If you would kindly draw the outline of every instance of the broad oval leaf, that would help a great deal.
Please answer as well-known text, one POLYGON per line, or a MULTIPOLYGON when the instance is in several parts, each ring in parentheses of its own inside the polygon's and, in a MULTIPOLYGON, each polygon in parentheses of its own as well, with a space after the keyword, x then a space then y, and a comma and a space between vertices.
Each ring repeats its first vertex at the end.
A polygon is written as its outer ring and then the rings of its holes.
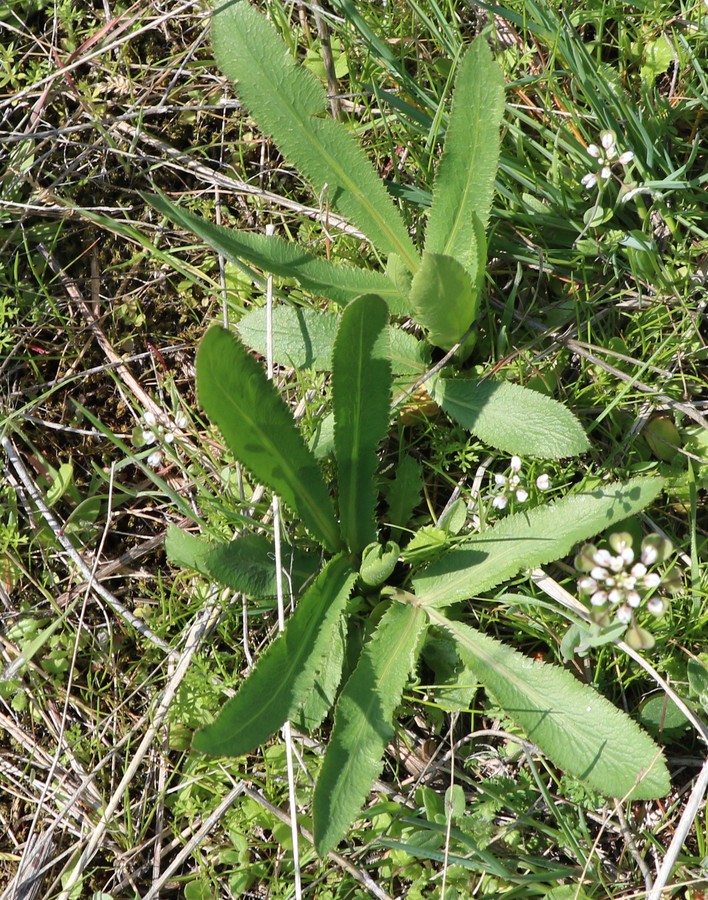
POLYGON ((388 311, 384 302, 376 296, 365 296, 356 300, 346 308, 342 316, 333 354, 332 390, 335 424, 334 428, 335 454, 337 463, 340 521, 343 536, 351 552, 358 555, 367 545, 376 539, 375 509, 377 497, 374 480, 378 462, 377 449, 388 428, 391 397, 391 374, 385 330, 388 318, 388 311))
MULTIPOLYGON (((330 372, 332 365, 332 352, 341 315, 323 310, 295 308, 286 304, 272 308, 272 350, 274 363, 295 368, 310 368, 320 372, 330 372)), ((252 308, 238 321, 237 328, 245 344, 258 353, 265 355, 267 347, 267 307, 252 308)))
POLYGON ((565 669, 534 660, 462 623, 450 620, 431 608, 428 613, 432 622, 444 628, 456 640, 459 656, 491 693, 502 707, 524 730, 529 738, 560 768, 584 781, 603 794, 618 798, 635 799, 652 799, 664 796, 670 789, 669 775, 661 749, 633 720, 590 687, 578 681, 565 669))
POLYGON ((589 443, 585 432, 577 418, 558 401, 519 385, 503 382, 439 378, 431 387, 431 395, 448 415, 480 439, 506 453, 543 458, 560 458, 578 455, 588 449, 589 443))
MULTIPOLYGON (((275 551, 273 542, 263 534, 246 534, 232 541, 218 545, 210 545, 210 551, 203 562, 209 575, 218 582, 249 597, 262 600, 274 600, 277 594, 277 574, 274 563, 275 551)), ((316 554, 299 552, 292 546, 283 546, 282 551, 282 567, 288 574, 289 587, 293 594, 297 595, 305 582, 315 574, 320 562, 316 554)))
POLYGON ((331 500, 316 459, 306 445, 292 418, 290 412, 272 383, 268 381, 261 366, 231 333, 220 327, 214 327, 207 332, 200 345, 196 360, 198 396, 202 406, 221 431, 232 452, 256 477, 280 496, 285 504, 299 515, 307 528, 331 551, 341 548, 341 539, 331 500))
POLYGON ((315 790, 313 809, 315 846, 319 855, 323 856, 337 845, 363 805, 383 765, 382 755, 394 732, 392 720, 410 673, 414 667, 422 635, 426 626, 426 618, 421 609, 410 605, 394 602, 384 614, 372 638, 365 646, 356 668, 347 682, 337 703, 333 730, 315 790))
POLYGON ((504 108, 504 82, 502 70, 493 60, 485 37, 479 37, 470 46, 459 66, 443 151, 436 177, 426 235, 426 251, 454 257, 468 270, 476 268, 477 262, 475 256, 479 233, 485 234, 490 214, 500 148, 500 126, 504 108))
POLYGON ((324 662, 356 578, 347 559, 341 555, 331 560, 304 594, 285 629, 265 651, 234 697, 228 701, 215 721, 198 732, 193 741, 194 749, 217 756, 238 756, 250 752, 271 737, 288 719, 293 717, 312 691, 316 677, 324 662))
POLYGON ((447 350, 459 341, 477 316, 480 295, 466 269, 455 258, 425 251, 421 264, 412 281, 410 299, 416 322, 426 328, 429 341, 434 345, 447 350))
POLYGON ((663 486, 663 480, 658 478, 637 478, 624 483, 609 484, 591 491, 571 495, 528 511, 508 516, 498 524, 446 553, 412 581, 420 604, 427 606, 444 606, 479 595, 523 570, 558 560, 569 553, 575 545, 590 538, 643 509, 657 496, 663 486))
MULTIPOLYGON (((300 309, 283 305, 273 308, 272 325, 273 359, 277 364, 299 368, 312 368, 318 371, 331 372, 333 347, 341 315, 317 309, 300 309)), ((399 328, 389 326, 387 330, 392 373, 396 375, 422 375, 429 366, 427 345, 399 328)), ((251 309, 238 321, 237 328, 245 344, 262 355, 266 354, 267 327, 266 323, 267 311, 265 307, 251 309)))
POLYGON ((238 231, 214 224, 174 204, 162 196, 143 194, 143 198, 169 219, 200 237, 214 250, 235 263, 243 261, 280 277, 296 279, 303 289, 344 305, 363 293, 376 293, 384 299, 394 315, 409 315, 409 304, 389 277, 383 273, 344 265, 314 256, 297 243, 277 237, 238 231))
POLYGON ((215 10, 212 32, 215 55, 221 70, 238 85, 237 90, 244 103, 265 133, 275 141, 283 152, 303 173, 326 203, 356 224, 382 252, 398 254, 412 272, 416 270, 419 258, 402 218, 369 160, 344 126, 330 118, 323 84, 311 72, 295 64, 287 47, 267 20, 245 0, 229 0, 215 10))
POLYGON ((203 537, 193 534, 174 525, 169 525, 165 540, 165 551, 169 560, 177 565, 195 570, 208 576, 206 561, 209 555, 215 549, 215 544, 203 537))

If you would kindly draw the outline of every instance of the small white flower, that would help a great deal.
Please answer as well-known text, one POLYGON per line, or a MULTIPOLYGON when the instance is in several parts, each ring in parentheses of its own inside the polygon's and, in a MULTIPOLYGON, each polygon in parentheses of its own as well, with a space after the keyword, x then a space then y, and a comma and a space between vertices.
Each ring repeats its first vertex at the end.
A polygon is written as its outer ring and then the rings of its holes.
POLYGON ((155 443, 157 439, 155 433, 149 430, 142 430, 142 437, 146 445, 150 445, 155 443))
POLYGON ((175 424, 178 429, 184 430, 188 427, 189 421, 186 415, 182 412, 178 412, 175 417, 175 424))
POLYGON ((621 556, 611 557, 610 566, 611 571, 617 573, 623 571, 625 567, 625 562, 621 556))
POLYGON ((522 488, 516 490, 515 494, 517 501, 521 503, 525 502, 528 498, 528 492, 522 488))
POLYGON ((494 481, 497 486, 501 487, 506 486, 508 480, 506 476, 502 474, 496 473, 494 475, 494 481))
POLYGON ((609 568, 612 563, 613 557, 607 549, 600 549, 593 555, 593 561, 599 566, 605 568, 609 568))
POLYGON ((508 497, 502 494, 494 498, 492 502, 492 506, 497 509, 501 510, 505 509, 508 503, 508 497))
POLYGON ((522 462, 519 456, 514 455, 516 456, 512 456, 510 463, 510 468, 512 472, 517 473, 521 471, 522 466, 522 462))
POLYGON ((159 450, 155 451, 148 456, 146 461, 148 465, 152 468, 157 468, 161 465, 162 459, 162 454, 159 450))
POLYGON ((653 597, 647 601, 647 608, 650 613, 655 616, 661 616, 664 612, 666 607, 664 601, 659 597, 653 597))
POLYGON ((603 591, 596 591, 591 597, 591 605, 600 607, 603 606, 608 602, 608 596, 607 592, 603 591))
POLYGON ((175 436, 173 432, 166 432, 163 439, 165 443, 170 444, 174 442, 175 436))
POLYGON ((592 543, 585 544, 575 558, 575 563, 580 575, 577 582, 578 594, 583 597, 590 595, 590 620, 603 627, 609 624, 611 612, 615 622, 636 629, 635 613, 644 603, 648 612, 656 617, 663 616, 667 607, 666 600, 661 597, 647 595, 661 585, 667 590, 671 590, 670 577, 648 570, 653 561, 665 561, 672 549, 669 541, 650 536, 642 541, 640 556, 641 561, 635 562, 635 553, 631 534, 617 531, 608 537, 608 542, 615 555, 606 548, 599 549, 592 543))
POLYGON ((621 606, 616 611, 616 616, 619 621, 627 626, 631 622, 632 616, 632 610, 627 606, 621 606))
POLYGON ((152 427, 156 425, 156 417, 152 411, 146 411, 143 417, 144 422, 149 426, 152 427))
POLYGON ((653 544, 644 544, 642 548, 641 556, 641 560, 647 567, 652 565, 658 560, 658 548, 653 544))
POLYGON ((546 491, 550 489, 551 486, 550 477, 545 473, 537 477, 536 481, 536 485, 538 489, 542 491, 546 491))
POLYGON ((638 608, 641 602, 641 597, 639 593, 633 590, 630 590, 625 593, 626 600, 629 605, 633 608, 638 608))
POLYGON ((600 133, 600 146, 593 143, 589 144, 586 149, 589 156, 597 160, 600 166, 600 170, 596 172, 588 172, 581 179, 581 183, 587 190, 595 187, 600 181, 604 182, 610 179, 612 175, 613 166, 625 166, 634 159, 633 151, 626 151, 618 155, 616 137, 613 131, 606 130, 600 133))
POLYGON ((619 554, 622 560, 625 565, 631 565, 634 560, 634 552, 631 546, 623 546, 619 554))

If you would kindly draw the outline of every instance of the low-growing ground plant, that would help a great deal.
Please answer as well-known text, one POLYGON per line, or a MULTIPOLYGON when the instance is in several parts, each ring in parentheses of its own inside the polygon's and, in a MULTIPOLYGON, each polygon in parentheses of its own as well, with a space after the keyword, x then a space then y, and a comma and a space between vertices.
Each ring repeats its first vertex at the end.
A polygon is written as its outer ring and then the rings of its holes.
MULTIPOLYGON (((334 725, 313 800, 315 846, 321 855, 335 848, 364 802, 382 765, 381 757, 393 734, 393 716, 431 628, 451 642, 459 659, 554 762, 602 792, 618 797, 657 798, 668 791, 669 781, 661 750, 629 718, 562 669, 533 661, 445 612, 450 606, 472 598, 519 572, 565 556, 578 542, 634 515, 658 495, 662 480, 649 478, 598 486, 508 518, 480 534, 459 540, 438 521, 439 545, 422 554, 413 535, 408 549, 387 538, 375 515, 377 450, 389 427, 391 384, 386 338, 387 307, 381 298, 369 295, 354 299, 343 312, 334 345, 332 382, 336 473, 335 502, 312 452, 308 449, 279 394, 241 343, 223 328, 209 330, 196 357, 199 400, 235 455, 259 481, 271 488, 300 520, 310 538, 320 544, 324 564, 300 598, 283 634, 268 648, 235 697, 194 739, 194 748, 215 755, 243 756, 267 740, 288 720, 300 720, 308 729, 319 724, 333 705, 334 725), (346 672, 346 640, 363 646, 350 672, 346 672)), ((188 562, 234 589, 258 598, 258 582, 270 568, 273 550, 268 540, 251 535, 212 549, 180 532, 172 532, 167 547, 173 558, 188 562)))
MULTIPOLYGON (((334 484, 328 484, 280 396, 241 342, 221 327, 208 331, 197 355, 197 397, 234 454, 255 478, 275 492, 295 516, 294 566, 314 539, 322 560, 285 628, 214 722, 197 733, 193 748, 215 755, 241 756, 260 746, 290 719, 311 730, 333 709, 334 723, 313 799, 314 841, 321 856, 337 846, 367 798, 394 730, 393 718, 429 634, 449 644, 454 655, 555 763, 603 793, 617 797, 657 798, 669 790, 668 774, 660 749, 623 713, 560 668, 532 660, 474 628, 450 610, 522 571, 564 557, 580 542, 635 515, 658 495, 663 483, 655 478, 589 485, 553 502, 510 517, 474 536, 460 535, 459 506, 435 524, 436 542, 425 528, 412 533, 392 503, 380 521, 376 476, 380 446, 390 429, 395 332, 389 327, 390 316, 413 316, 435 346, 465 358, 465 340, 478 312, 486 255, 486 227, 497 164, 501 95, 500 74, 480 38, 461 59, 454 100, 421 258, 380 183, 343 127, 323 117, 325 95, 314 77, 293 65, 272 28, 246 1, 217 8, 214 25, 217 56, 267 131, 273 134, 320 190, 327 187, 333 209, 351 217, 389 257, 389 275, 346 269, 280 240, 231 233, 185 214, 163 199, 151 199, 157 208, 191 227, 217 249, 283 274, 293 274, 298 258, 303 267, 300 283, 345 305, 328 339, 308 341, 307 351, 328 359, 332 374, 334 484)), ((549 457, 574 456, 588 446, 579 423, 559 403, 519 387, 503 400, 494 383, 439 379, 441 406, 490 443, 502 449, 549 457)), ((273 552, 269 541, 252 533, 215 548, 172 531, 167 551, 229 586, 255 598, 261 595, 273 552)), ((516 456, 508 479, 497 482, 525 500, 516 456)), ((631 625, 637 643, 644 637, 631 611, 621 630, 631 625)), ((325 334, 314 315, 306 336, 325 334)), ((299 359, 303 354, 291 333, 285 343, 299 359)))

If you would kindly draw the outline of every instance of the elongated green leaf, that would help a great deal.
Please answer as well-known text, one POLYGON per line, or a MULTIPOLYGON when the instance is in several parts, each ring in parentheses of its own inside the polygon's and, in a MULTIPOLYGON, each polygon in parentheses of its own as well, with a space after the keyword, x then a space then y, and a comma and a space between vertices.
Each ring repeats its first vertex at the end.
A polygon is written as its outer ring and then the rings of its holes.
POLYGON ((268 381, 262 368, 235 337, 223 328, 216 327, 209 330, 200 344, 196 363, 198 396, 203 408, 219 428, 233 453, 260 480, 277 493, 287 505, 299 515, 306 526, 329 550, 336 551, 341 545, 341 538, 328 491, 316 460, 305 444, 286 406, 274 386, 268 381))
POLYGON ((485 442, 508 453, 541 458, 559 458, 577 455, 587 450, 589 446, 587 437, 578 419, 561 403, 530 389, 504 382, 440 379, 431 386, 431 394, 444 411, 465 428, 485 442))
POLYGON ((657 496, 663 485, 660 478, 636 478, 624 483, 609 484, 591 491, 568 496, 529 511, 508 516, 498 524, 447 553, 414 579, 413 584, 420 603, 426 606, 443 606, 474 597, 526 569, 556 560, 568 554, 577 543, 588 539, 643 509, 657 496))
POLYGON ((303 596, 284 630, 266 650, 235 696, 228 701, 215 721, 198 732, 192 741, 195 749, 217 756, 238 756, 250 752, 268 739, 290 718, 294 716, 311 691, 317 674, 325 658, 356 577, 345 557, 339 556, 330 561, 303 596))
POLYGON ((193 569, 204 574, 208 574, 206 563, 207 556, 214 550, 215 545, 205 538, 190 533, 171 524, 167 530, 165 542, 165 552, 170 561, 180 566, 193 569))
POLYGON ((407 525, 414 510, 420 502, 423 488, 422 469, 421 464, 413 457, 406 453, 399 461, 395 469, 393 480, 383 489, 388 505, 386 516, 387 523, 394 527, 392 531, 392 538, 397 539, 401 527, 407 525))
POLYGON ((426 621, 423 611, 410 605, 394 602, 382 618, 373 636, 364 649, 356 668, 344 688, 336 707, 334 726, 314 795, 313 810, 315 845, 320 856, 324 856, 339 842, 363 805, 383 765, 382 756, 394 733, 392 719, 413 666, 426 621))
MULTIPOLYGON (((332 352, 341 315, 323 310, 300 309, 284 305, 275 307, 272 311, 272 350, 274 363, 297 368, 309 368, 322 372, 330 372, 332 365, 332 352)), ((265 355, 267 348, 267 308, 262 307, 252 309, 238 322, 237 328, 245 344, 261 355, 265 355)))
POLYGON ((161 195, 142 194, 143 198, 170 220, 198 236, 217 252, 234 262, 245 261, 277 276, 296 279, 303 289, 344 305, 363 293, 375 293, 384 298, 393 314, 405 315, 410 312, 408 303, 390 278, 383 273, 344 265, 314 256, 296 243, 277 237, 232 230, 215 224, 174 204, 161 195))
POLYGON ((398 253, 412 272, 418 267, 418 255, 400 215, 374 169, 345 127, 328 117, 325 90, 320 81, 308 70, 295 65, 286 46, 266 19, 245 1, 229 1, 216 9, 213 21, 213 43, 217 62, 226 75, 238 84, 238 93, 264 132, 274 139, 283 152, 301 171, 327 203, 358 226, 383 253, 398 253))
POLYGON ((504 86, 502 70, 492 59, 485 37, 479 37, 470 47, 460 64, 446 135, 445 144, 436 178, 426 236, 426 251, 455 257, 466 269, 476 265, 477 234, 486 232, 491 207, 500 146, 500 126, 504 108, 504 86))
MULTIPOLYGON (((274 599, 277 593, 274 543, 263 535, 248 534, 217 546, 211 545, 204 562, 208 574, 218 582, 250 597, 258 599, 274 599)), ((296 553, 294 546, 282 547, 282 567, 288 574, 288 586, 294 594, 298 593, 302 586, 319 569, 319 560, 315 554, 296 553)))
POLYGON ((326 654, 316 675, 311 692, 303 704, 292 717, 292 723, 300 731, 310 733, 318 727, 334 705, 338 689, 341 681, 345 658, 347 632, 345 618, 341 617, 337 627, 332 632, 326 654))
POLYGON ((454 257, 425 252, 421 265, 412 281, 410 299, 416 321, 427 329, 429 342, 448 351, 462 337, 477 316, 480 294, 475 288, 467 270, 454 257))
POLYGON ((376 497, 374 478, 377 466, 377 449, 387 430, 389 421, 391 397, 391 374, 385 331, 388 315, 385 303, 378 297, 370 295, 355 300, 343 313, 333 353, 332 391, 335 422, 334 437, 338 476, 340 519, 343 536, 351 552, 357 555, 368 544, 376 539, 375 513, 376 497))
POLYGON ((578 681, 564 669, 534 660, 460 622, 450 621, 433 608, 428 613, 432 622, 441 626, 455 638, 461 658, 493 695, 506 712, 524 729, 528 737, 561 769, 581 779, 603 794, 619 798, 652 799, 664 796, 670 788, 670 779, 661 750, 636 723, 594 690, 578 681))
MULTIPOLYGON (((300 368, 312 368, 318 371, 331 371, 333 347, 341 315, 314 309, 297 309, 290 306, 274 307, 272 320, 273 360, 278 364, 300 368)), ((398 375, 420 375, 428 369, 428 348, 425 343, 396 327, 389 327, 387 331, 392 372, 398 375)), ((245 344, 263 356, 266 352, 266 323, 267 311, 264 307, 250 310, 239 322, 237 328, 245 344)))

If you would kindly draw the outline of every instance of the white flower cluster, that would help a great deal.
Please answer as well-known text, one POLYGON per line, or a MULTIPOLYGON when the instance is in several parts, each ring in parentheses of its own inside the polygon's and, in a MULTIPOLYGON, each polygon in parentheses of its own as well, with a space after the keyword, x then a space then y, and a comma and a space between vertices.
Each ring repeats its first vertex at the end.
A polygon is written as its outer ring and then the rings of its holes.
MULTIPOLYGON (((523 503, 529 498, 528 485, 522 471, 522 462, 519 456, 513 456, 510 461, 509 474, 494 474, 494 488, 490 495, 492 499, 492 507, 503 511, 507 506, 509 501, 513 496, 518 503, 523 503)), ((538 490, 545 491, 552 486, 548 475, 544 473, 537 477, 535 483, 538 490)))
POLYGON ((659 619, 668 607, 665 598, 655 593, 659 587, 675 592, 681 585, 673 571, 663 576, 652 568, 668 558, 673 551, 671 542, 657 535, 651 535, 642 541, 638 561, 635 554, 632 536, 625 532, 615 532, 608 537, 609 549, 599 549, 593 544, 585 544, 575 558, 575 568, 582 574, 577 583, 579 594, 589 598, 592 620, 603 627, 615 621, 632 628, 627 633, 628 642, 647 649, 653 645, 653 638, 636 625, 635 614, 643 602, 648 612, 659 619))
POLYGON ((625 166, 633 160, 634 155, 630 150, 618 155, 615 134, 611 131, 603 131, 600 135, 600 146, 591 143, 587 148, 587 153, 598 161, 600 168, 598 172, 589 172, 580 180, 583 186, 589 190, 600 182, 606 181, 611 177, 613 166, 625 166))
MULTIPOLYGON (((154 413, 147 411, 143 417, 143 426, 140 434, 144 445, 172 444, 175 440, 176 432, 160 423, 154 413)), ((158 468, 162 462, 162 453, 161 449, 155 449, 147 458, 147 464, 152 468, 158 468)), ((179 411, 174 418, 174 424, 177 430, 184 430, 188 424, 188 418, 179 411)))

